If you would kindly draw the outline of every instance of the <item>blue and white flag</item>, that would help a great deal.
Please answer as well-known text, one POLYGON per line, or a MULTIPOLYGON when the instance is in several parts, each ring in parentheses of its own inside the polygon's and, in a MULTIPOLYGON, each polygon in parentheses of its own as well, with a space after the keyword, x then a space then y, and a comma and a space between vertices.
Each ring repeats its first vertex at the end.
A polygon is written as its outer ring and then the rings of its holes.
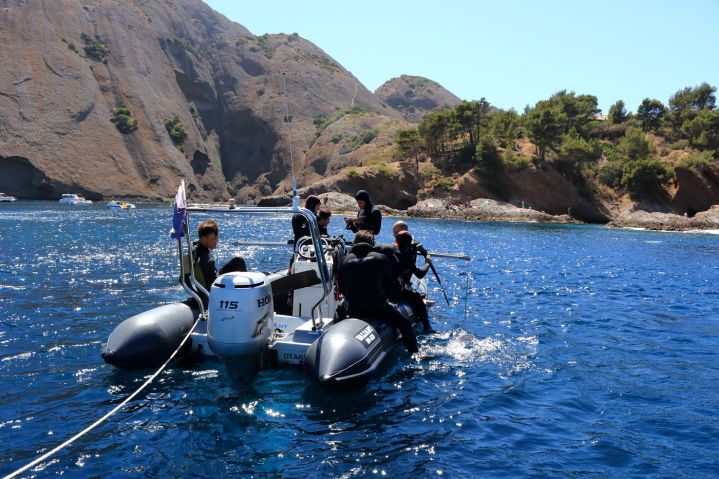
POLYGON ((173 207, 173 218, 172 220, 173 226, 170 232, 171 239, 180 239, 184 234, 184 227, 186 219, 186 197, 184 180, 182 180, 176 195, 173 207))

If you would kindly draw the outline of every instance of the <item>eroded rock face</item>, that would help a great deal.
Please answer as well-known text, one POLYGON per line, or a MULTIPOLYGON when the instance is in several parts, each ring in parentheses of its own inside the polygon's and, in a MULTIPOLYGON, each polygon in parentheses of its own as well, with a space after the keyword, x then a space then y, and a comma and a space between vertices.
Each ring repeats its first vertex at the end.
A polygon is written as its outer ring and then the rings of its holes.
MULTIPOLYGON (((56 198, 66 192, 78 192, 94 199, 117 197, 156 199, 172 197, 181 177, 188 181, 188 191, 194 200, 223 199, 232 194, 249 201, 285 188, 290 169, 283 91, 286 82, 294 143, 307 144, 315 131, 314 121, 353 103, 366 111, 396 119, 400 116, 357 82, 353 76, 313 44, 293 34, 256 37, 239 24, 232 23, 199 0, 181 0, 170 2, 128 2, 123 0, 70 2, 60 0, 51 2, 12 2, 4 6, 0 21, 0 36, 4 66, 0 71, 0 169, 5 173, 0 181, 3 191, 25 198, 56 198), (124 135, 112 120, 118 107, 129 108, 138 128, 124 135), (166 127, 166 119, 176 115, 184 133, 174 143, 166 127)), ((294 158, 297 165, 305 164, 304 148, 296 148, 294 158)), ((315 174, 326 174, 320 166, 315 174)))
POLYGON ((675 178, 677 186, 676 192, 671 200, 671 205, 674 210, 680 213, 686 213, 688 217, 692 217, 699 212, 708 210, 713 205, 719 204, 719 170, 715 167, 706 171, 702 174, 678 166, 675 170, 675 178))
POLYGON ((609 212, 604 209, 602 205, 594 203, 582 197, 574 186, 564 177, 552 168, 542 169, 531 168, 516 173, 503 179, 504 183, 503 197, 499 197, 486 185, 482 183, 475 173, 471 171, 461 177, 457 183, 456 190, 451 193, 461 201, 469 201, 479 198, 483 198, 506 201, 523 209, 530 209, 546 213, 553 216, 564 215, 586 222, 605 223, 609 220, 609 212))

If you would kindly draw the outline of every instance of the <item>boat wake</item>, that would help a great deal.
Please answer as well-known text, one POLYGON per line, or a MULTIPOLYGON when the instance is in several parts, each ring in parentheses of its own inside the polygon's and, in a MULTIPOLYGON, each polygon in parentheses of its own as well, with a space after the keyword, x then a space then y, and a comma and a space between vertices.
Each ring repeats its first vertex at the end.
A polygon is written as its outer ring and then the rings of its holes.
POLYGON ((450 367, 466 366, 481 363, 489 364, 498 368, 500 377, 505 378, 534 367, 532 359, 536 354, 538 342, 536 337, 490 337, 480 338, 460 328, 448 332, 436 334, 433 340, 423 345, 420 360, 425 361, 429 360, 438 369, 450 367))

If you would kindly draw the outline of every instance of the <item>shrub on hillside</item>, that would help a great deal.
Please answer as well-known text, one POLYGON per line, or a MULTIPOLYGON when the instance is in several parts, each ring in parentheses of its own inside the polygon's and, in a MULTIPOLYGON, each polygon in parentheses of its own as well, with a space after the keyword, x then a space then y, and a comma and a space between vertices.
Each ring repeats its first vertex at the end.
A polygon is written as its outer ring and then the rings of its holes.
POLYGON ((173 114, 172 116, 165 118, 165 127, 169 134, 173 142, 177 147, 183 144, 187 137, 187 133, 177 114, 173 114))
POLYGON ((531 158, 515 153, 511 149, 507 149, 502 152, 501 157, 501 161, 505 169, 510 172, 519 171, 530 167, 531 162, 531 158))
POLYGON ((451 190, 451 189, 454 185, 454 180, 450 177, 441 177, 437 179, 436 179, 433 184, 434 188, 438 189, 451 190))
POLYGON ((622 164, 618 161, 609 161, 597 170, 596 179, 603 184, 610 187, 616 187, 620 185, 622 176, 622 164))
POLYGON ((441 173, 439 169, 430 163, 429 165, 424 166, 420 172, 420 175, 425 179, 429 179, 435 176, 437 176, 441 173))
POLYGON ((107 63, 107 58, 110 52, 106 45, 95 38, 95 37, 83 32, 81 38, 84 44, 84 50, 87 56, 103 63, 107 63))
POLYGON ((485 135, 480 138, 480 142, 477 146, 477 151, 475 156, 476 160, 475 170, 480 177, 487 179, 494 179, 502 173, 503 166, 496 146, 493 141, 492 137, 485 135))
POLYGON ((376 130, 364 130, 351 137, 348 142, 348 147, 350 150, 354 150, 362 146, 371 142, 377 135, 376 130))
POLYGON ((194 103, 195 102, 190 101, 189 103, 188 101, 188 108, 190 112, 193 119, 193 120, 197 121, 200 117, 199 111, 194 103))
POLYGON ((115 124, 117 128, 121 133, 126 134, 132 133, 133 131, 137 130, 137 121, 130 110, 125 107, 121 106, 113 110, 113 116, 110 121, 115 124))
POLYGON ((554 161, 558 168, 568 173, 575 173, 580 170, 582 164, 596 161, 601 154, 601 145, 595 140, 586 140, 579 135, 575 129, 563 136, 562 142, 559 148, 557 157, 554 161))
POLYGON ((719 148, 719 110, 713 110, 703 109, 696 113, 695 117, 684 122, 681 127, 681 133, 688 139, 692 146, 702 149, 714 149, 719 148))
POLYGON ((700 173, 706 172, 713 166, 717 165, 717 160, 713 157, 714 152, 710 151, 705 151, 697 154, 691 154, 679 161, 679 165, 684 168, 700 173))
POLYGON ((598 121, 588 124, 588 136, 596 138, 611 140, 617 140, 622 137, 623 137, 628 127, 628 122, 618 123, 620 124, 614 124, 608 121, 598 121))
POLYGON ((327 117, 322 117, 314 119, 313 122, 316 128, 318 135, 322 133, 326 127, 330 125, 347 115, 361 113, 365 111, 365 110, 359 107, 346 107, 338 109, 327 117))
POLYGON ((654 158, 648 158, 639 160, 629 161, 623 165, 622 173, 621 184, 634 192, 639 193, 647 192, 659 186, 671 177, 672 172, 665 164, 654 158))
POLYGON ((596 179, 610 187, 623 186, 633 193, 646 193, 658 187, 670 177, 672 172, 670 168, 655 157, 655 147, 641 129, 632 127, 628 129, 626 134, 616 147, 605 146, 604 152, 607 157, 608 162, 597 170, 596 179))
POLYGON ((187 51, 192 51, 192 47, 186 39, 172 35, 172 36, 168 38, 168 42, 176 45, 187 51))

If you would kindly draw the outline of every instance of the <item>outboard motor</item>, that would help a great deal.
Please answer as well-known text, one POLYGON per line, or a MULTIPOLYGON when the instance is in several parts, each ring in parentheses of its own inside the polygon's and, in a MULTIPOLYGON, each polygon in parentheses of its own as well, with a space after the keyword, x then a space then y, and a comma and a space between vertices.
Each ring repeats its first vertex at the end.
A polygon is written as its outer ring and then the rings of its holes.
POLYGON ((272 291, 265 274, 256 272, 231 272, 218 277, 211 287, 208 314, 207 335, 209 347, 227 367, 231 376, 245 376, 254 371, 260 354, 269 345, 269 338, 273 329, 273 310, 272 291))

